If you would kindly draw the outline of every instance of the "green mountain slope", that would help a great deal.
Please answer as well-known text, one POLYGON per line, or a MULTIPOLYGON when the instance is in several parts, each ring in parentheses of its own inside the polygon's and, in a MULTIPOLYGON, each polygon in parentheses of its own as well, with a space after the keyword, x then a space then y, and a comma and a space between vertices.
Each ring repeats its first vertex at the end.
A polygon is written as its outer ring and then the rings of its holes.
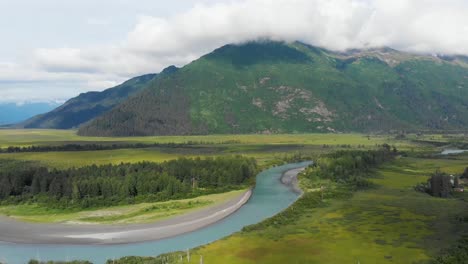
POLYGON ((47 113, 36 116, 18 125, 25 128, 46 128, 65 129, 74 128, 96 117, 109 110, 137 92, 155 78, 156 74, 149 74, 133 78, 115 87, 99 92, 87 92, 69 100, 59 107, 47 113))
POLYGON ((391 129, 459 129, 468 127, 468 70, 461 60, 445 60, 439 57, 420 56, 396 51, 388 48, 336 53, 299 43, 286 44, 275 42, 256 42, 240 45, 227 45, 185 66, 174 74, 153 80, 147 89, 79 129, 80 135, 119 136, 224 133, 261 133, 359 131, 385 131, 391 129))

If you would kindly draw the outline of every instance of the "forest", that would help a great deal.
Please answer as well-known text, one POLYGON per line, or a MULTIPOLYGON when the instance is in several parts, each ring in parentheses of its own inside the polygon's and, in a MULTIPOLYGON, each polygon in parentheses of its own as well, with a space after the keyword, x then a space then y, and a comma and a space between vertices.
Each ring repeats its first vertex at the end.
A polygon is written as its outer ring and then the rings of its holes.
POLYGON ((309 170, 305 172, 306 177, 311 178, 327 179, 340 184, 344 184, 358 188, 369 187, 370 183, 368 179, 367 174, 371 169, 376 167, 384 162, 391 160, 398 154, 398 150, 395 147, 391 148, 388 144, 384 144, 377 150, 359 151, 361 150, 349 151, 338 151, 324 155, 316 160, 309 170))
POLYGON ((10 147, 0 149, 0 153, 11 153, 34 152, 45 152, 68 151, 89 151, 104 150, 127 149, 143 148, 156 147, 179 147, 184 146, 189 144, 163 143, 146 144, 140 143, 134 144, 68 144, 53 146, 55 145, 31 146, 25 146, 21 147, 17 146, 8 146, 10 147))
POLYGON ((240 142, 232 139, 227 141, 219 142, 193 141, 189 141, 182 143, 151 143, 153 144, 145 143, 124 143, 114 144, 116 143, 108 144, 96 144, 92 143, 88 144, 77 144, 51 145, 25 146, 22 147, 18 146, 10 146, 6 148, 0 148, 0 153, 11 153, 34 152, 46 152, 69 151, 89 151, 104 150, 127 149, 136 149, 141 148, 162 147, 171 148, 190 147, 196 145, 203 145, 226 144, 235 144, 240 142))
POLYGON ((37 202, 60 207, 78 207, 83 208, 121 204, 128 204, 145 201, 163 201, 171 199, 177 199, 188 198, 211 193, 223 192, 248 186, 254 182, 254 176, 259 172, 255 159, 239 156, 226 156, 228 157, 205 158, 182 158, 161 163, 143 162, 134 164, 126 163, 115 165, 94 165, 78 168, 73 168, 62 170, 52 169, 28 163, 4 162, 0 166, 0 204, 12 204, 26 202, 37 202))

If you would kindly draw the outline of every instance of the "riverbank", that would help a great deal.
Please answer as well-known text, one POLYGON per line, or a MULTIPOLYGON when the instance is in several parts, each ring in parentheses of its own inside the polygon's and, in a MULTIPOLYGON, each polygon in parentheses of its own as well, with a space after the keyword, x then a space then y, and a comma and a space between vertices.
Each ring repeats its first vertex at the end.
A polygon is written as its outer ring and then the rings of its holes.
POLYGON ((289 187, 295 192, 300 194, 304 193, 303 192, 299 186, 298 175, 298 174, 304 170, 305 170, 306 167, 301 167, 303 168, 298 168, 286 171, 287 172, 284 172, 280 180, 282 184, 283 184, 289 187))
MULTIPOLYGON (((99 224, 65 224, 61 223, 57 224, 38 224, 21 222, 8 217, 0 216, 0 241, 14 243, 43 244, 100 244, 104 245, 132 243, 163 239, 194 231, 215 223, 235 212, 247 202, 252 194, 252 190, 247 190, 234 198, 218 205, 200 209, 192 212, 154 223, 146 224, 113 225, 99 224)), ((297 193, 302 192, 298 185, 297 175, 306 168, 302 167, 285 171, 280 178, 281 183, 297 193)))
MULTIPOLYGON (((0 256, 8 259, 8 264, 21 264, 26 263, 31 259, 43 259, 59 261, 84 259, 96 264, 103 263, 110 259, 116 259, 126 256, 154 256, 165 253, 191 249, 214 242, 242 230, 243 227, 258 223, 273 216, 287 208, 297 200, 299 195, 283 184, 280 180, 285 171, 308 166, 311 162, 301 162, 273 167, 258 174, 256 178, 256 184, 247 203, 239 208, 236 212, 223 219, 203 228, 177 236, 168 238, 137 243, 109 244, 111 245, 101 244, 77 245, 65 243, 57 244, 6 243, 0 242, 0 256)), ((102 230, 97 230, 93 233, 102 233, 102 230)))
POLYGON ((0 241, 14 243, 43 244, 99 244, 106 245, 131 243, 162 239, 177 236, 186 233, 194 231, 215 223, 235 212, 247 202, 252 194, 252 190, 248 190, 230 200, 221 204, 154 223, 148 224, 116 225, 81 225, 59 224, 37 224, 20 222, 7 217, 0 217, 0 241))
POLYGON ((165 220, 199 210, 219 205, 237 197, 248 189, 229 191, 229 192, 205 195, 187 199, 173 200, 158 202, 141 203, 92 209, 86 210, 72 209, 50 208, 44 205, 34 203, 30 204, 7 205, 0 207, 0 214, 22 222, 50 224, 80 224, 84 225, 95 224, 107 224, 111 225, 120 224, 145 224, 154 223, 158 221, 165 220))

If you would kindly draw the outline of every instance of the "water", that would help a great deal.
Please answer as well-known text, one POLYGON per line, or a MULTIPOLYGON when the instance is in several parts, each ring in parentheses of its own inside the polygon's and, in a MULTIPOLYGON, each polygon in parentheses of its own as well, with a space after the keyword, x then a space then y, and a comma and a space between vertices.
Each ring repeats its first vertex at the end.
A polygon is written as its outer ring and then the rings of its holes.
POLYGON ((451 149, 450 149, 446 149, 442 151, 441 154, 444 155, 459 154, 463 153, 468 151, 468 150, 451 149))
POLYGON ((0 262, 11 264, 27 263, 30 259, 49 260, 88 260, 94 263, 105 263, 106 260, 126 256, 156 256, 163 253, 188 249, 212 242, 241 230, 244 226, 257 223, 276 214, 286 208, 298 198, 298 194, 288 187, 281 184, 280 179, 283 172, 292 169, 307 166, 311 162, 303 162, 276 167, 265 171, 257 175, 257 184, 249 201, 240 209, 220 222, 196 231, 168 239, 123 245, 94 245, 90 246, 78 245, 36 245, 0 243, 0 262))

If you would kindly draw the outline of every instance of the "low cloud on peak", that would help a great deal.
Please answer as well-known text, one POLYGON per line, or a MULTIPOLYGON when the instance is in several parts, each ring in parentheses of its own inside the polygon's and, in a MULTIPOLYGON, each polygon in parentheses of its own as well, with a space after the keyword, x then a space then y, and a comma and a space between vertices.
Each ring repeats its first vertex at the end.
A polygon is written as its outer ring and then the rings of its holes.
MULTIPOLYGON (((157 72, 169 65, 181 66, 225 44, 238 43, 259 39, 267 39, 287 41, 299 41, 312 45, 339 51, 385 46, 404 51, 433 54, 455 54, 468 55, 468 0, 391 0, 246 0, 244 1, 224 1, 216 3, 209 1, 191 6, 183 11, 166 16, 147 14, 138 16, 136 23, 129 32, 121 36, 120 41, 83 47, 49 48, 38 48, 33 51, 27 67, 29 71, 40 73, 35 75, 39 81, 43 76, 63 76, 62 80, 81 78, 83 86, 80 90, 92 89, 88 83, 107 84, 137 75, 146 73, 157 72)), ((95 18, 93 24, 112 25, 112 20, 95 18)))

